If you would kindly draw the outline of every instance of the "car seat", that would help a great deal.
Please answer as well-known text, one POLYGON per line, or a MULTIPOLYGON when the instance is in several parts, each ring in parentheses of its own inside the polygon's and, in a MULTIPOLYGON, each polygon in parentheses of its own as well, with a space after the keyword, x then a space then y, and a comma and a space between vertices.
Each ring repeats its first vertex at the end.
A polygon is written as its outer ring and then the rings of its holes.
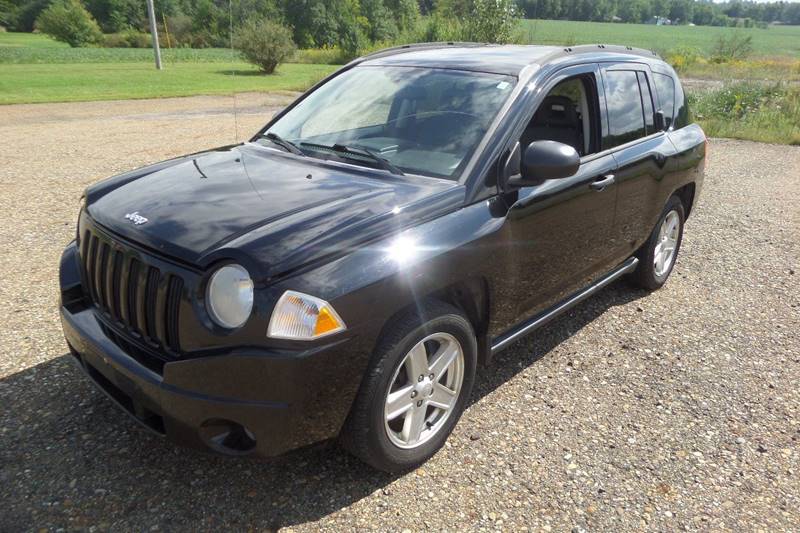
POLYGON ((572 146, 581 154, 584 152, 581 139, 582 135, 582 124, 576 113, 575 104, 569 97, 558 95, 550 95, 545 98, 521 137, 521 148, 525 148, 532 142, 538 140, 552 140, 572 146))

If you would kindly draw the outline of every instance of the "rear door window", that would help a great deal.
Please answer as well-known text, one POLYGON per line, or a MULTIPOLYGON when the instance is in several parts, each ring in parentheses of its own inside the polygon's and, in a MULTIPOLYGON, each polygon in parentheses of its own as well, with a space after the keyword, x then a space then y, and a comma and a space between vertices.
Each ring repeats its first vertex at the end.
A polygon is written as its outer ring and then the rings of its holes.
POLYGON ((646 132, 642 102, 637 72, 633 70, 606 70, 604 73, 605 93, 609 126, 609 134, 603 138, 602 148, 607 149, 621 145, 645 136, 646 132))
POLYGON ((665 126, 670 127, 673 121, 675 105, 675 91, 674 82, 671 76, 658 73, 653 73, 653 79, 658 96, 661 111, 663 112, 665 119, 665 126))

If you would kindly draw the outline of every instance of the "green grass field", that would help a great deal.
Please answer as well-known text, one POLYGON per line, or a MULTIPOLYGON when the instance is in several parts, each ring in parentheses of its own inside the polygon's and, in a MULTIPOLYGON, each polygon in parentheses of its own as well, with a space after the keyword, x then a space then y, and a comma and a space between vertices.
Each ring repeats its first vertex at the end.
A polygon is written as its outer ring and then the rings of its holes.
POLYGON ((226 63, 181 63, 167 64, 163 71, 156 71, 151 63, 133 63, 17 64, 0 66, 0 104, 132 99, 217 94, 256 91, 303 90, 333 70, 335 66, 307 64, 282 64, 274 75, 261 75, 250 65, 242 62, 226 63))
POLYGON ((303 90, 334 70, 336 66, 313 64, 283 64, 274 75, 260 75, 252 65, 238 59, 237 55, 226 49, 164 49, 162 53, 164 70, 156 71, 153 65, 153 49, 72 48, 42 35, 5 32, 0 34, 0 104, 80 101, 187 96, 203 94, 231 94, 237 92, 293 90, 303 90))
POLYGON ((524 20, 523 25, 523 39, 529 43, 566 45, 599 43, 627 45, 654 50, 661 53, 681 47, 695 48, 703 52, 709 52, 718 36, 739 32, 753 37, 754 54, 760 56, 788 56, 800 59, 800 26, 774 26, 766 29, 750 28, 735 29, 731 28, 698 26, 656 26, 652 25, 542 20, 524 20))

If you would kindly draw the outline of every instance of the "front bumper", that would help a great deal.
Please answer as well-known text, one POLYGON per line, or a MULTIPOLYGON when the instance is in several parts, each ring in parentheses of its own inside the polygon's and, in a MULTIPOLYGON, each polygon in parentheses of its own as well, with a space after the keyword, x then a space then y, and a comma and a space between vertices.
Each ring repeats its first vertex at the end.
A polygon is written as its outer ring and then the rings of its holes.
POLYGON ((75 362, 100 389, 138 422, 150 430, 184 446, 234 455, 273 456, 337 436, 347 415, 360 383, 354 376, 362 376, 369 357, 368 340, 357 335, 302 351, 258 349, 249 349, 244 352, 183 359, 164 364, 162 373, 152 370, 127 353, 108 334, 93 306, 79 303, 80 278, 74 242, 65 250, 61 265, 61 319, 65 337, 75 362))

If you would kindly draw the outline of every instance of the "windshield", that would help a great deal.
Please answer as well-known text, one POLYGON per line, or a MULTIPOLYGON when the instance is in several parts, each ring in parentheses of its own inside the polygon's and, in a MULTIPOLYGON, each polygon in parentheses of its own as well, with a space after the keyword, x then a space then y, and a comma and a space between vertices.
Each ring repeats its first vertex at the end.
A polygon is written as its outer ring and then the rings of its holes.
POLYGON ((457 178, 515 85, 516 77, 452 70, 397 67, 359 66, 332 79, 311 94, 277 121, 267 132, 294 145, 307 155, 314 157, 344 159, 351 163, 380 168, 393 168, 405 172, 436 177, 457 178))

